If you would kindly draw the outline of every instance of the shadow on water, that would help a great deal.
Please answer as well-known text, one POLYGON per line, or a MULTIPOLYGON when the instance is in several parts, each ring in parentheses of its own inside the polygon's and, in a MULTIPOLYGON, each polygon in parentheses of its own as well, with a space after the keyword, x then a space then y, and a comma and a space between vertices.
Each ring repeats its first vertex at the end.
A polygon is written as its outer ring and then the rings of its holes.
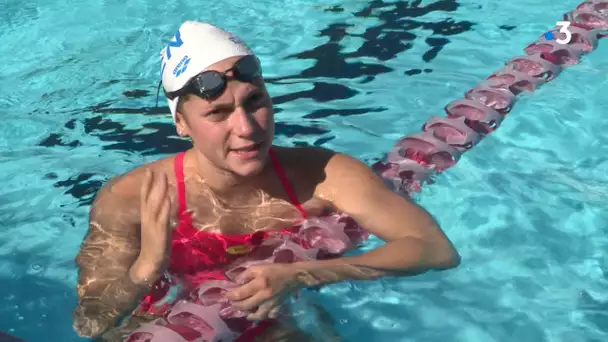
MULTIPOLYGON (((347 62, 347 59, 371 57, 382 61, 386 61, 394 58, 413 47, 413 41, 419 38, 412 30, 419 29, 429 31, 437 37, 427 37, 425 41, 430 49, 421 56, 424 62, 431 62, 450 40, 444 37, 459 34, 471 29, 473 23, 466 21, 456 22, 451 19, 446 19, 434 22, 427 22, 417 19, 431 12, 453 12, 459 7, 455 0, 442 0, 420 7, 421 1, 405 2, 385 2, 381 0, 371 1, 367 7, 353 14, 356 18, 375 18, 383 24, 367 28, 363 34, 347 33, 348 28, 355 26, 343 23, 334 23, 319 32, 319 36, 328 38, 328 42, 312 49, 286 58, 309 59, 317 60, 315 65, 301 72, 297 75, 281 77, 271 80, 275 81, 293 78, 301 79, 306 78, 359 78, 364 77, 364 82, 369 82, 377 75, 394 71, 382 64, 359 62, 347 62), (343 47, 340 42, 349 37, 363 38, 364 42, 356 51, 348 53, 340 52, 343 47)), ((334 12, 340 12, 345 11, 339 5, 326 10, 334 12)), ((403 72, 407 75, 420 73, 421 69, 414 69, 403 72)), ((426 71, 431 72, 431 68, 426 71)))
POLYGON ((608 300, 602 300, 594 298, 593 296, 586 291, 581 291, 579 299, 579 310, 581 310, 585 313, 585 317, 595 328, 603 333, 608 333, 608 300))

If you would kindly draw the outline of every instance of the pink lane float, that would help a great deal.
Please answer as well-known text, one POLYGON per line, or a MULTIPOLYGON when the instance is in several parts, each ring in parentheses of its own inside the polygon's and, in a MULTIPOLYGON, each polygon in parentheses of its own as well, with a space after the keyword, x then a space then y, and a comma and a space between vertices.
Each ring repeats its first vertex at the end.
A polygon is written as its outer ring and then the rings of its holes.
MULTIPOLYGON (((546 40, 546 33, 540 36, 538 40, 524 48, 525 55, 516 57, 506 62, 503 68, 495 72, 473 88, 465 92, 464 99, 454 100, 445 106, 446 117, 432 117, 422 125, 422 132, 402 138, 397 142, 384 161, 377 162, 373 166, 374 170, 392 186, 394 191, 404 194, 420 191, 423 184, 429 181, 431 176, 455 165, 464 152, 472 148, 488 134, 497 129, 512 108, 518 94, 525 92, 531 93, 545 83, 552 81, 566 67, 579 63, 581 56, 596 49, 598 39, 606 36, 608 29, 608 0, 590 0, 582 3, 572 11, 565 14, 563 20, 569 22, 570 41, 566 44, 561 44, 554 39, 546 40)), ((556 39, 565 39, 566 35, 557 26, 549 31, 556 39)))
MULTIPOLYGON (((422 132, 400 139, 388 155, 385 161, 374 164, 373 169, 382 177, 388 181, 396 192, 407 193, 418 191, 431 175, 444 171, 454 165, 464 152, 472 148, 488 134, 497 129, 507 114, 511 111, 517 95, 523 92, 529 93, 558 76, 565 67, 579 63, 581 56, 594 50, 598 41, 608 30, 608 0, 590 0, 582 3, 574 10, 564 15, 564 20, 569 22, 570 41, 565 45, 553 40, 547 40, 545 34, 524 49, 525 55, 514 58, 473 88, 465 92, 463 99, 454 100, 445 106, 446 117, 432 117, 422 125, 422 132)), ((237 285, 234 279, 235 275, 252 265, 263 263, 290 262, 309 260, 341 255, 351 250, 368 236, 352 219, 343 215, 307 219, 293 234, 283 235, 278 233, 240 261, 223 270, 221 279, 207 281, 197 288, 182 292, 175 298, 169 299, 167 283, 159 284, 162 293, 158 302, 163 304, 157 311, 162 317, 133 331, 125 341, 132 342, 203 342, 253 341, 259 330, 253 329, 244 318, 248 313, 234 310, 221 294, 237 285)), ((566 37, 559 26, 547 31, 560 40, 566 37)))

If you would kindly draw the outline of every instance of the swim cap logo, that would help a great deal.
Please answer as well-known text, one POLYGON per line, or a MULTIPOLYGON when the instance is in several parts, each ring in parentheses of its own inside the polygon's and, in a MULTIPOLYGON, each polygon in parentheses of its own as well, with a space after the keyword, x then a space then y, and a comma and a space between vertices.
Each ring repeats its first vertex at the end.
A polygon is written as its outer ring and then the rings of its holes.
POLYGON ((185 72, 188 66, 191 59, 186 55, 185 55, 176 66, 173 71, 173 74, 177 77, 178 77, 185 72))
POLYGON ((181 34, 179 30, 178 30, 174 36, 169 42, 167 47, 164 50, 166 56, 166 60, 165 62, 164 56, 161 55, 161 61, 162 65, 161 70, 161 75, 163 74, 166 66, 166 61, 170 60, 171 58, 171 47, 178 48, 182 46, 183 45, 183 41, 181 38, 181 34))
POLYGON ((171 47, 179 48, 183 45, 183 41, 181 38, 181 34, 179 30, 178 30, 173 38, 168 44, 167 48, 166 49, 167 60, 171 60, 171 47))

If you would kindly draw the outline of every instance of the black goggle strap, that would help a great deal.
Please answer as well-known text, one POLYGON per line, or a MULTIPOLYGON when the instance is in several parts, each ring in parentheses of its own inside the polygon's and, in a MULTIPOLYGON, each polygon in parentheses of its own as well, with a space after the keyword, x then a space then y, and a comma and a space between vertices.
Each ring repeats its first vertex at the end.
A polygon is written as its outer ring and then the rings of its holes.
POLYGON ((158 108, 158 104, 160 88, 162 84, 162 81, 159 81, 157 88, 156 99, 156 103, 155 107, 158 108))

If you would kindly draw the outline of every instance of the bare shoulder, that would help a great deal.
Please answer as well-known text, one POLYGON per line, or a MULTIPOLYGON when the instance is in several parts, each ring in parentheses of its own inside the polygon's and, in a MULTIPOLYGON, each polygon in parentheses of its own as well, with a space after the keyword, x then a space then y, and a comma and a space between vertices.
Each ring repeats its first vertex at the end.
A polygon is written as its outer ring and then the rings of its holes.
POLYGON ((319 182, 324 176, 325 169, 330 160, 336 155, 336 152, 328 149, 316 147, 279 147, 272 147, 282 165, 289 177, 300 182, 307 180, 314 182, 319 182))
POLYGON ((356 158, 349 155, 324 148, 316 147, 278 147, 274 149, 285 167, 296 173, 300 172, 306 175, 324 179, 333 178, 332 176, 343 175, 343 173, 360 174, 362 173, 368 176, 373 173, 368 166, 356 158))
POLYGON ((103 256, 113 260, 111 264, 115 264, 118 259, 132 257, 133 253, 138 253, 139 230, 140 220, 140 188, 146 168, 151 168, 157 172, 169 172, 173 157, 169 157, 147 164, 138 167, 108 180, 97 193, 89 212, 89 228, 84 238, 79 252, 76 258, 77 264, 87 269, 99 263, 103 256))
POLYGON ((151 169, 156 175, 165 174, 170 183, 172 183, 173 173, 172 169, 174 156, 170 156, 150 163, 139 166, 123 174, 114 177, 108 180, 97 193, 91 209, 91 218, 97 218, 101 216, 113 216, 117 218, 120 216, 123 221, 131 221, 139 218, 140 202, 140 191, 143 178, 146 169, 151 169))
POLYGON ((322 159, 326 159, 337 153, 336 152, 326 148, 306 146, 307 147, 295 147, 273 146, 273 150, 280 159, 290 164, 304 163, 309 162, 318 162, 322 159))
POLYGON ((291 178, 295 180, 300 184, 305 184, 307 188, 311 190, 311 196, 319 198, 326 199, 330 199, 329 193, 335 193, 338 188, 342 193, 346 189, 353 186, 360 187, 383 187, 383 183, 371 169, 368 165, 354 157, 328 149, 316 147, 282 147, 275 150, 285 168, 290 174, 291 178))

